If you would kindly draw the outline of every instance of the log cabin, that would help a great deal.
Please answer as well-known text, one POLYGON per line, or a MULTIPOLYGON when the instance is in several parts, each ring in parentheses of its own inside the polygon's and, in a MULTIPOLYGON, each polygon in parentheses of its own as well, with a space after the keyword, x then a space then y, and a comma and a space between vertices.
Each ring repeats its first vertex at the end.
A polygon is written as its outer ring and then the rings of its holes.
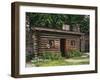
POLYGON ((29 53, 34 53, 35 57, 40 55, 45 51, 47 51, 55 53, 61 53, 62 57, 66 57, 66 54, 68 50, 72 49, 77 50, 82 52, 89 51, 89 35, 88 37, 85 33, 81 33, 80 30, 79 26, 77 24, 71 31, 70 29, 70 25, 63 25, 62 29, 60 30, 56 29, 52 29, 39 27, 32 27, 31 32, 28 36, 30 36, 29 39, 26 35, 26 51, 32 51, 29 53))

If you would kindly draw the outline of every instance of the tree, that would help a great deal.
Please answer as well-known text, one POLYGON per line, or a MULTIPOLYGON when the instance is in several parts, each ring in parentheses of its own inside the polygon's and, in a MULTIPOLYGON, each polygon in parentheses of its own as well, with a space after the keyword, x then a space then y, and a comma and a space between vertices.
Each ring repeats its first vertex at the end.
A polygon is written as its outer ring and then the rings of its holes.
POLYGON ((90 19, 89 21, 89 15, 86 15, 83 20, 82 20, 80 24, 82 25, 80 25, 81 29, 81 32, 85 33, 89 33, 89 23, 90 19))
POLYGON ((72 28, 73 24, 80 24, 81 30, 81 32, 89 32, 89 16, 85 15, 77 15, 63 14, 55 14, 41 13, 26 13, 26 17, 27 15, 29 17, 30 27, 40 27, 51 28, 58 29, 62 29, 63 24, 67 24, 71 25, 72 28))

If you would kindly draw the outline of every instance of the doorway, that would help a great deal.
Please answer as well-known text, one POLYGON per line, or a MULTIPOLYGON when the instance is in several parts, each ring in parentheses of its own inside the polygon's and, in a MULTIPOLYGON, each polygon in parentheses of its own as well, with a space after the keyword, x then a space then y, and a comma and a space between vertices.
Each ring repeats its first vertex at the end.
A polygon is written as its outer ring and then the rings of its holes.
POLYGON ((66 39, 60 39, 60 48, 62 57, 65 57, 66 51, 66 39))

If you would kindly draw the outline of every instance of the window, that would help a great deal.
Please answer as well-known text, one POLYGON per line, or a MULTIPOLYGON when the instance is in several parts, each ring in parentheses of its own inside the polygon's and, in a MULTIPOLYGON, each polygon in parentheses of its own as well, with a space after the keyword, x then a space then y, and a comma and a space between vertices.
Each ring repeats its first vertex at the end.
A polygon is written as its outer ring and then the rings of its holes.
POLYGON ((49 40, 49 42, 50 48, 54 48, 55 47, 55 43, 54 40, 49 40))
POLYGON ((71 46, 75 46, 75 40, 71 40, 71 46))
POLYGON ((53 40, 48 40, 47 48, 55 48, 55 41, 53 40))

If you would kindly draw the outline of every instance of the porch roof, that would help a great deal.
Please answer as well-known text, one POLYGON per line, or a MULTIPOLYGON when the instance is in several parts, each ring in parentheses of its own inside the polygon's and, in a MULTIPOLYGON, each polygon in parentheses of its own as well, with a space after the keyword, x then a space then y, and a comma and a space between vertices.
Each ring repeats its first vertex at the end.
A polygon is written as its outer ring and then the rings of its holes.
POLYGON ((50 32, 55 33, 53 32, 58 33, 68 34, 79 35, 84 35, 84 33, 72 31, 61 30, 55 29, 43 28, 37 27, 33 27, 32 30, 35 31, 48 32, 50 32))

